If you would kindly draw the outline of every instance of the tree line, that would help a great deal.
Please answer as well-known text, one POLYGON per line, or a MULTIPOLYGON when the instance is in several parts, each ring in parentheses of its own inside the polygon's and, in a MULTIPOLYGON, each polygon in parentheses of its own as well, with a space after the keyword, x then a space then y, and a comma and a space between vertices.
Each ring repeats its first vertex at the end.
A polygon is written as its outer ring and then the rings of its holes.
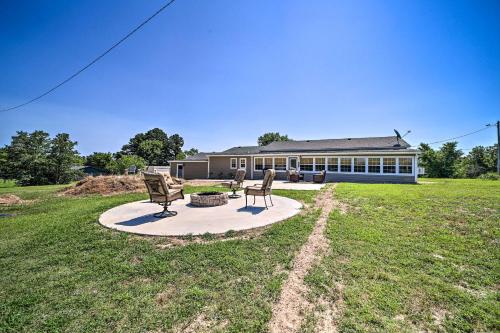
MULTIPOLYGON (((77 142, 70 139, 69 134, 61 133, 52 138, 45 131, 35 131, 31 133, 19 131, 12 138, 11 143, 0 149, 0 179, 13 179, 20 185, 64 184, 81 177, 82 174, 78 167, 83 165, 93 167, 104 173, 115 174, 123 174, 131 165, 141 169, 148 165, 168 165, 169 160, 182 160, 188 156, 197 154, 198 150, 194 148, 183 150, 184 140, 179 134, 168 135, 161 129, 155 128, 143 133, 139 133, 134 136, 117 152, 95 152, 87 156, 81 156, 76 149, 77 142)), ((457 146, 457 142, 444 143, 439 149, 434 149, 425 143, 420 144, 419 166, 424 167, 426 176, 430 177, 451 178, 499 178, 495 175, 497 156, 497 145, 485 147, 481 146, 474 147, 466 156, 457 146)), ((257 140, 260 147, 276 141, 285 141, 292 140, 286 135, 282 135, 276 131, 262 134, 257 140)))
POLYGON ((438 149, 432 149, 429 145, 422 143, 418 148, 420 152, 419 161, 419 166, 425 168, 425 173, 428 177, 437 178, 489 178, 498 179, 498 175, 496 175, 497 165, 498 145, 486 146, 475 146, 466 156, 461 149, 457 149, 458 142, 449 142, 444 144, 438 149))
POLYGON ((78 143, 70 139, 69 134, 61 133, 52 138, 47 132, 37 130, 31 133, 19 131, 13 136, 9 144, 0 149, 0 179, 13 179, 20 185, 66 184, 83 176, 78 166, 89 166, 99 169, 102 173, 117 174, 123 174, 131 165, 141 169, 148 165, 167 165, 169 160, 184 157, 197 153, 195 148, 183 152, 184 139, 178 134, 168 135, 161 129, 155 128, 143 133, 139 133, 134 136, 124 145, 120 151, 114 153, 106 152, 95 152, 87 156, 81 156, 76 149, 78 143))

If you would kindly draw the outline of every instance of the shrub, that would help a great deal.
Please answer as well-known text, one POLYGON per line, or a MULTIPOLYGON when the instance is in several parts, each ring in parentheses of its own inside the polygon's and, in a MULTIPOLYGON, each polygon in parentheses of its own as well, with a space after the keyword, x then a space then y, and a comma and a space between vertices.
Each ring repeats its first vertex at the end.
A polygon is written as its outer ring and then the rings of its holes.
POLYGON ((489 180, 500 180, 500 175, 497 174, 492 172, 488 172, 490 173, 486 173, 479 176, 478 179, 489 180))

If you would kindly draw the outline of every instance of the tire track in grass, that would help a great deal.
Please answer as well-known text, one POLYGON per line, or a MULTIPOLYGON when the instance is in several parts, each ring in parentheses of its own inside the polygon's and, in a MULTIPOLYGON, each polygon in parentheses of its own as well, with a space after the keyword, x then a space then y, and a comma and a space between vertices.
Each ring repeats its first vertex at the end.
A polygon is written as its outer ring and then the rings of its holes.
MULTIPOLYGON (((316 223, 312 232, 294 260, 293 267, 288 277, 283 286, 279 300, 273 307, 272 317, 269 326, 270 333, 287 332, 298 332, 305 314, 313 309, 313 305, 307 300, 308 288, 304 282, 304 278, 314 265, 320 261, 327 253, 330 245, 328 239, 325 235, 325 231, 329 215, 333 208, 337 206, 333 197, 333 192, 337 184, 331 186, 327 186, 325 190, 320 192, 316 200, 316 206, 322 209, 322 213, 316 223)), ((331 328, 330 324, 325 326, 331 328)))

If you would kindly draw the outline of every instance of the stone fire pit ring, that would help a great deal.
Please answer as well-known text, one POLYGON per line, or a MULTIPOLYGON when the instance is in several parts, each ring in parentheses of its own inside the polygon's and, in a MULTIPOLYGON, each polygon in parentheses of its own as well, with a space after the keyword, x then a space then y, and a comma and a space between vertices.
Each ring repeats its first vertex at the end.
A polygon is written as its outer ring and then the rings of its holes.
POLYGON ((228 194, 224 192, 201 192, 199 193, 195 193, 190 195, 190 201, 192 206, 201 207, 211 207, 225 205, 228 203, 228 194))

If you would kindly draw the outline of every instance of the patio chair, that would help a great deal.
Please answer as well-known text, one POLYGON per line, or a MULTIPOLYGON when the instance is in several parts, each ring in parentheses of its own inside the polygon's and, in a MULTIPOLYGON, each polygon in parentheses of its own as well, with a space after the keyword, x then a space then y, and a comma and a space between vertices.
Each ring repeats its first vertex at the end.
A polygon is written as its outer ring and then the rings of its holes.
POLYGON ((299 182, 300 178, 300 176, 296 169, 292 168, 289 170, 287 170, 287 180, 291 182, 299 182))
POLYGON ((165 181, 164 177, 160 174, 148 173, 144 173, 144 181, 148 191, 150 198, 151 202, 160 204, 164 208, 162 212, 154 214, 155 217, 160 218, 166 217, 173 216, 177 215, 177 212, 168 210, 168 206, 170 206, 173 201, 180 199, 184 199, 183 190, 181 189, 169 189, 165 181))
POLYGON ((326 177, 326 171, 324 170, 318 174, 314 174, 313 177, 313 182, 316 183, 323 183, 325 181, 326 177))
POLYGON ((248 205, 247 201, 248 199, 248 195, 254 195, 254 200, 253 204, 255 204, 255 196, 263 196, 266 208, 267 210, 268 208, 266 200, 266 196, 268 195, 272 206, 274 206, 271 195, 272 193, 272 184, 276 174, 276 171, 273 169, 267 169, 262 184, 255 184, 252 186, 247 186, 244 191, 245 195, 245 203, 246 201, 245 209, 248 205))
POLYGON ((242 196, 237 194, 236 195, 236 191, 242 189, 242 187, 245 177, 246 173, 246 169, 238 169, 235 176, 234 180, 227 182, 223 182, 222 185, 223 186, 232 190, 233 194, 228 196, 231 198, 238 198, 242 196))

